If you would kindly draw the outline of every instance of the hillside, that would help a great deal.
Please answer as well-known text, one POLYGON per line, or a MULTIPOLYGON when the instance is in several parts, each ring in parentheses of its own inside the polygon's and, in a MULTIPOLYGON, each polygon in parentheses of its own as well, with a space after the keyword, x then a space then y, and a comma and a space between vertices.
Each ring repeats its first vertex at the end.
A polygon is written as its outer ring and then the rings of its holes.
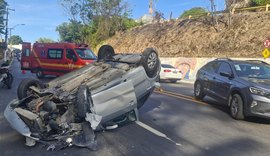
POLYGON ((227 16, 219 16, 217 31, 210 23, 210 17, 203 17, 198 19, 169 21, 161 23, 156 23, 134 28, 124 32, 120 32, 106 41, 106 44, 110 44, 115 48, 116 52, 141 52, 147 47, 152 47, 156 48, 161 56, 166 57, 178 56, 191 57, 213 57, 217 56, 222 57, 261 57, 261 53, 264 49, 263 42, 266 38, 270 38, 270 13, 261 12, 257 13, 245 13, 233 15, 231 28, 229 30, 226 26, 227 16))

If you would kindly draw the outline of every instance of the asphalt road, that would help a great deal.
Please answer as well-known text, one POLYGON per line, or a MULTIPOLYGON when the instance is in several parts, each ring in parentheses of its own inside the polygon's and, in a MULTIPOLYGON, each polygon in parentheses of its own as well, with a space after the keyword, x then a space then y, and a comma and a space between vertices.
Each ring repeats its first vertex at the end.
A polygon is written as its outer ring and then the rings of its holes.
POLYGON ((183 155, 199 156, 204 155, 225 155, 239 156, 244 155, 270 155, 270 120, 256 118, 249 119, 245 121, 238 121, 234 120, 229 116, 227 108, 207 97, 203 102, 196 101, 192 98, 194 85, 180 82, 176 84, 162 83, 161 85, 165 92, 158 92, 154 93, 143 107, 139 110, 140 116, 140 123, 132 123, 112 131, 101 132, 97 133, 98 151, 90 151, 84 148, 73 147, 58 151, 46 151, 46 147, 39 143, 34 147, 28 147, 24 145, 25 139, 11 128, 3 116, 3 112, 8 102, 16 97, 16 90, 18 85, 23 78, 30 77, 35 77, 35 75, 28 73, 23 75, 19 69, 19 63, 15 60, 12 66, 12 72, 15 78, 13 88, 9 90, 0 86, 0 155, 10 155, 14 156, 21 155, 74 155, 78 156, 85 155, 112 156, 117 155, 158 155, 165 156, 170 155, 174 156, 183 155))

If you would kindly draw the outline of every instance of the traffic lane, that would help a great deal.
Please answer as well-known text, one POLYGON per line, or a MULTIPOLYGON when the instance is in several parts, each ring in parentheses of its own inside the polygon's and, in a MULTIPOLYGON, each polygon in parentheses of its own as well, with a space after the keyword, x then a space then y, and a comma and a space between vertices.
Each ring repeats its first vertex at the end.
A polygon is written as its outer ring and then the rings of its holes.
POLYGON ((194 100, 186 100, 180 97, 160 94, 153 94, 148 102, 140 111, 142 115, 140 120, 145 123, 167 135, 176 142, 182 144, 181 149, 186 155, 266 155, 270 155, 270 136, 269 132, 270 128, 270 124, 265 124, 247 121, 238 121, 231 118, 228 113, 211 106, 218 104, 212 100, 209 106, 208 103, 202 104, 198 103, 194 100))
MULTIPOLYGON (((11 90, 4 89, 0 89, 0 145, 0 152, 4 155, 30 155, 33 153, 38 156, 39 155, 52 155, 50 154, 59 155, 122 155, 147 155, 151 154, 160 155, 177 155, 181 152, 174 143, 156 135, 148 130, 134 123, 124 126, 113 131, 102 132, 96 133, 97 137, 98 145, 98 151, 90 151, 85 148, 72 147, 58 152, 54 151, 50 152, 46 151, 46 148, 43 144, 39 143, 34 147, 29 147, 25 146, 25 137, 19 134, 14 130, 13 130, 9 124, 5 119, 3 113, 6 106, 12 99, 17 98, 17 93, 16 95, 17 87, 22 79, 31 77, 35 79, 35 75, 27 71, 26 74, 22 74, 19 62, 15 59, 11 67, 14 78, 14 82, 11 90)), ((53 78, 49 77, 42 80, 48 82, 53 78)))
POLYGON ((175 83, 163 82, 160 83, 161 88, 167 91, 173 92, 189 96, 193 96, 194 94, 193 90, 194 84, 190 83, 186 83, 181 81, 179 81, 175 83))
POLYGON ((169 141, 165 139, 161 138, 139 126, 133 122, 133 123, 124 126, 112 131, 109 131, 96 133, 98 143, 98 147, 97 151, 91 151, 85 148, 81 148, 73 146, 59 151, 46 151, 46 147, 40 143, 32 147, 28 147, 24 145, 25 141, 24 137, 12 132, 6 133, 3 138, 1 138, 0 145, 1 149, 1 153, 6 156, 13 155, 30 155, 33 153, 38 156, 49 155, 47 156, 54 155, 89 155, 100 156, 131 155, 135 156, 140 155, 178 155, 182 153, 180 149, 176 145, 169 141))

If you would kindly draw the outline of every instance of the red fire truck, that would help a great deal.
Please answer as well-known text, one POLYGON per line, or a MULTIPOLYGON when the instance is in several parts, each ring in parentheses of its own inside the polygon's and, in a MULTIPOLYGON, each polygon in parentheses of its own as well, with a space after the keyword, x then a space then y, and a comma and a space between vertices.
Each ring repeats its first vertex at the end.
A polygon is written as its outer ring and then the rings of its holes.
POLYGON ((94 62, 97 58, 95 54, 90 50, 86 44, 62 43, 39 43, 35 42, 31 48, 31 43, 25 41, 22 45, 21 70, 29 70, 33 73, 36 73, 37 78, 42 78, 46 75, 54 75, 58 76, 62 75, 71 71, 82 67, 90 63, 94 62))

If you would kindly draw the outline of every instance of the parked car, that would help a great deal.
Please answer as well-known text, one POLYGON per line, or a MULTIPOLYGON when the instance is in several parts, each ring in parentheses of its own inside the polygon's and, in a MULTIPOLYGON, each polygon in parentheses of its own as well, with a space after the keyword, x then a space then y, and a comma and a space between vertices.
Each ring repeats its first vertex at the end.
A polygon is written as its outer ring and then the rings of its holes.
POLYGON ((66 43, 39 43, 37 42, 33 44, 33 47, 31 47, 31 43, 25 42, 22 45, 21 68, 23 70, 28 70, 32 72, 32 73, 36 73, 37 78, 42 78, 46 75, 51 75, 60 76, 71 71, 78 69, 88 64, 93 63, 97 59, 94 53, 89 49, 88 45, 84 44, 66 43))
POLYGON ((161 80, 169 80, 169 81, 174 83, 178 81, 179 80, 181 80, 182 75, 181 71, 180 71, 171 65, 169 64, 161 64, 160 79, 161 80))
POLYGON ((195 98, 201 100, 207 95, 212 97, 224 103, 230 107, 230 112, 231 116, 235 119, 243 119, 248 116, 270 117, 270 65, 265 62, 257 60, 253 60, 243 61, 227 59, 217 59, 208 63, 199 70, 197 74, 196 79, 194 86, 194 92, 195 98))
POLYGON ((62 148, 72 145, 96 149, 96 143, 93 131, 116 128, 129 122, 138 120, 138 109, 142 107, 153 91, 157 84, 156 80, 159 75, 160 67, 160 63, 157 52, 153 48, 148 48, 141 54, 115 54, 113 48, 108 45, 104 45, 99 49, 98 56, 98 61, 59 77, 46 84, 36 79, 26 79, 21 82, 17 90, 18 98, 10 103, 5 110, 4 115, 13 128, 26 137, 27 145, 34 145, 34 141, 47 142, 54 139, 58 143, 48 146, 54 149, 62 148))

